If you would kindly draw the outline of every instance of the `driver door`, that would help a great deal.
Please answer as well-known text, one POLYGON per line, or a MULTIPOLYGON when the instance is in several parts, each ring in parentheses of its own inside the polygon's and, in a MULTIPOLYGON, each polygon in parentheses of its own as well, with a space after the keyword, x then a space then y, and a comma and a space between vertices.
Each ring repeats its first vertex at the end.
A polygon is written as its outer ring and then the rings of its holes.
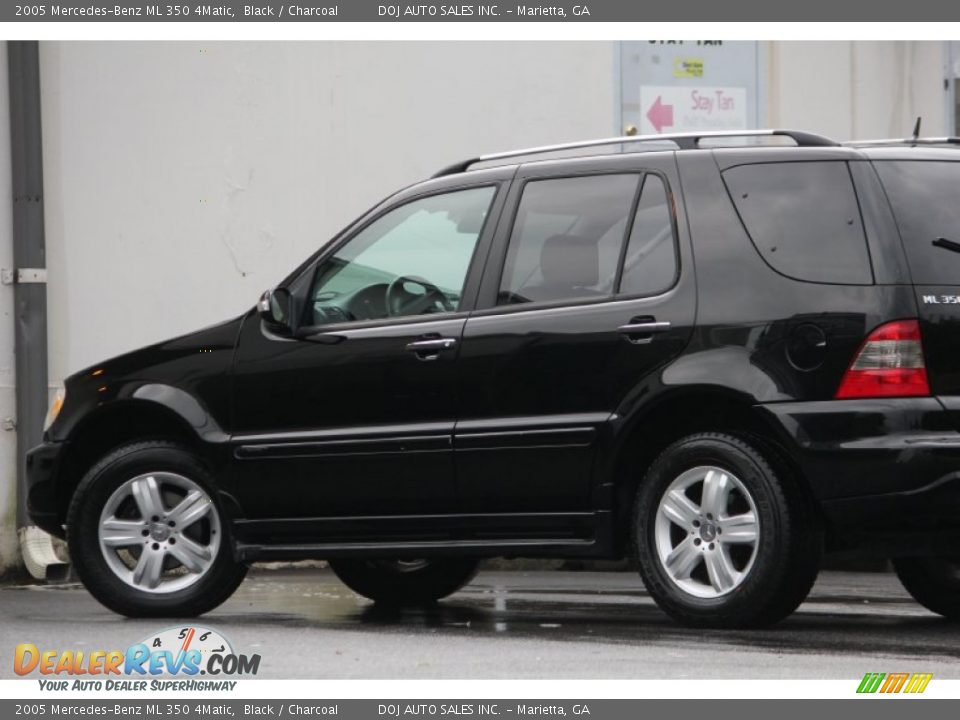
POLYGON ((457 502, 451 438, 456 416, 456 362, 469 303, 463 300, 474 257, 480 257, 492 227, 498 184, 490 184, 417 197, 384 210, 324 255, 288 286, 303 308, 302 325, 312 326, 307 339, 275 337, 254 313, 247 317, 241 332, 235 365, 235 473, 237 497, 248 519, 410 515, 454 512, 457 502))

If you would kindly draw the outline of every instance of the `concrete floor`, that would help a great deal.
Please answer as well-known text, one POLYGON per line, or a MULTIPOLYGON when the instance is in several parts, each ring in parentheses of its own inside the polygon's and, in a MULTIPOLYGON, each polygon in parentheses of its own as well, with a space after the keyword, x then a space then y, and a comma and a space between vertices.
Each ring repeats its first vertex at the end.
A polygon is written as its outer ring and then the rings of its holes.
MULTIPOLYGON (((326 569, 254 570, 232 599, 194 623, 219 630, 239 652, 261 654, 260 678, 860 678, 865 672, 901 670, 933 672, 937 678, 960 678, 960 625, 949 625, 913 602, 891 574, 824 572, 806 603, 789 619, 775 628, 759 631, 698 631, 679 628, 652 603, 634 572, 482 571, 471 585, 434 608, 398 612, 380 609, 349 591, 326 569)), ((13 643, 30 642, 51 649, 121 649, 176 621, 129 621, 104 609, 79 585, 11 586, 0 588, 0 635, 9 649, 13 643)), ((11 663, 0 663, 0 678, 13 677, 11 663)))

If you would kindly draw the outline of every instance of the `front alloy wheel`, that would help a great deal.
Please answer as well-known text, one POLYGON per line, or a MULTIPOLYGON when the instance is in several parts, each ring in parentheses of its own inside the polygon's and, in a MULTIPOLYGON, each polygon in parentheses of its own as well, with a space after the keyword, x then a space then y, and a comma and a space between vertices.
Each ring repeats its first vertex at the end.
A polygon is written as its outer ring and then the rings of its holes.
POLYGON ((230 526, 217 502, 214 479, 201 459, 185 448, 166 441, 140 441, 123 446, 106 455, 85 474, 73 496, 67 516, 67 535, 71 560, 79 578, 94 597, 111 610, 132 617, 190 617, 204 613, 226 600, 243 580, 247 568, 233 559, 230 526))
POLYGON ((222 535, 219 515, 208 494, 192 480, 173 472, 155 472, 139 475, 125 482, 111 494, 102 511, 99 526, 100 549, 107 564, 120 580, 132 587, 158 593, 174 592, 191 586, 209 571, 219 550, 222 535))

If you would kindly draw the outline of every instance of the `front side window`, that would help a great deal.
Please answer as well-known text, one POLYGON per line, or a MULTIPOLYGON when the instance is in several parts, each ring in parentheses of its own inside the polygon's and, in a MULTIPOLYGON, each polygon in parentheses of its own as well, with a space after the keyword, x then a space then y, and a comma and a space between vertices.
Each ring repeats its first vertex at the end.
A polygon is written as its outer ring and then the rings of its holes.
POLYGON ((498 297, 498 305, 535 302, 551 302, 597 298, 613 294, 622 243, 641 177, 637 173, 563 178, 529 181, 524 188, 510 240, 498 297))
POLYGON ((362 230, 322 263, 317 271, 310 295, 310 310, 314 325, 450 312, 455 312, 459 307, 469 265, 496 191, 495 187, 482 187, 431 196, 410 202, 386 213, 362 230))

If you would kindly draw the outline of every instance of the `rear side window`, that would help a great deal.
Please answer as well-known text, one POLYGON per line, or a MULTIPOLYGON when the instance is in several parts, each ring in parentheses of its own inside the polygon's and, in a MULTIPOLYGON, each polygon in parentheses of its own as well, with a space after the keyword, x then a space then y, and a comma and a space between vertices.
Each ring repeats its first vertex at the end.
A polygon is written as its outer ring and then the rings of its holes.
POLYGON ((840 161, 755 164, 738 166, 725 170, 723 177, 740 217, 758 252, 773 269, 791 278, 810 282, 844 284, 872 284, 873 278, 866 240, 858 204, 847 163, 840 161))
POLYGON ((889 198, 905 248, 913 281, 918 284, 960 285, 960 254, 932 244, 939 239, 960 243, 960 163, 945 161, 874 161, 875 166, 889 198))
POLYGON ((549 302, 604 297, 612 294, 622 245, 628 220, 640 182, 639 174, 623 174, 562 178, 530 181, 525 185, 512 231, 498 298, 498 305, 533 302, 549 302))
POLYGON ((625 253, 619 293, 625 295, 654 295, 669 289, 675 281, 678 269, 671 208, 663 178, 649 173, 645 178, 640 199, 625 253))
POLYGON ((664 179, 651 173, 586 176, 529 181, 524 188, 511 235, 498 298, 499 305, 534 302, 573 301, 622 295, 657 295, 673 286, 678 272, 677 249, 672 207, 664 179))

